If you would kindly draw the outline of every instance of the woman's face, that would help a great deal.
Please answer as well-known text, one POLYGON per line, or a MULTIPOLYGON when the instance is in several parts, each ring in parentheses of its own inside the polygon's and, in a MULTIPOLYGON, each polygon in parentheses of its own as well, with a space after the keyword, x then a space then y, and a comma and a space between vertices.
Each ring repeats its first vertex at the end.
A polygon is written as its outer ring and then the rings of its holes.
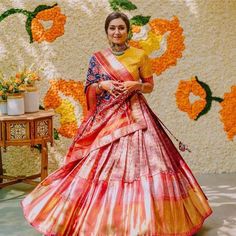
POLYGON ((124 44, 128 36, 127 29, 127 27, 125 23, 121 18, 117 18, 117 19, 112 20, 109 24, 107 32, 107 36, 109 41, 115 44, 119 44, 120 45, 124 44))

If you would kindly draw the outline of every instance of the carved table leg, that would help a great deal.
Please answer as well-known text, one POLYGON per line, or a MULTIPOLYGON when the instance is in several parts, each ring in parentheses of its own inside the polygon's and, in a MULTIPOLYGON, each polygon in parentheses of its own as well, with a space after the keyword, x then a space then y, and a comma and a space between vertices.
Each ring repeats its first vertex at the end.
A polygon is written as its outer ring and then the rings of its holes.
POLYGON ((41 180, 45 179, 47 177, 48 173, 48 153, 47 142, 45 141, 43 141, 42 148, 42 152, 41 167, 41 180))

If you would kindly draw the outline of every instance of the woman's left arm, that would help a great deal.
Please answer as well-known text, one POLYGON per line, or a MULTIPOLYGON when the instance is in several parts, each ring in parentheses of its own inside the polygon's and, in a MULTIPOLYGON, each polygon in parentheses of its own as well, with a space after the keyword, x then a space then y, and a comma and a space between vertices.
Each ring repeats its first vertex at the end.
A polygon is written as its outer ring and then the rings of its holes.
POLYGON ((154 86, 152 82, 148 82, 142 81, 144 82, 134 81, 127 81, 123 83, 124 87, 125 87, 125 91, 130 92, 135 91, 139 91, 143 93, 151 93, 153 89, 154 86))
POLYGON ((151 63, 149 57, 144 53, 141 58, 139 67, 139 71, 140 81, 128 81, 124 82, 124 88, 130 92, 131 92, 135 90, 138 90, 143 93, 151 93, 153 90, 154 84, 153 79, 153 75, 151 63))

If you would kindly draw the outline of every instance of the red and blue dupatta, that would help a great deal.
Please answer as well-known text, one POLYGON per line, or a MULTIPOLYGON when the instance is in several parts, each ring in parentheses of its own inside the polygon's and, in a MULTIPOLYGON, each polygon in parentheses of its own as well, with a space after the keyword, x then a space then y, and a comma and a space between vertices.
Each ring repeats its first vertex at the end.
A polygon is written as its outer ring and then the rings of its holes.
POLYGON ((146 123, 143 117, 141 108, 137 97, 143 95, 138 95, 134 93, 130 94, 122 94, 115 98, 106 92, 104 92, 100 95, 97 95, 94 87, 90 86, 92 84, 100 81, 109 79, 119 81, 135 80, 128 71, 115 57, 111 52, 109 48, 105 50, 95 53, 91 60, 87 80, 85 86, 85 90, 89 111, 87 116, 80 127, 72 145, 69 150, 68 154, 66 157, 66 163, 83 158, 92 151, 113 142, 121 137, 138 130, 146 128, 146 123))

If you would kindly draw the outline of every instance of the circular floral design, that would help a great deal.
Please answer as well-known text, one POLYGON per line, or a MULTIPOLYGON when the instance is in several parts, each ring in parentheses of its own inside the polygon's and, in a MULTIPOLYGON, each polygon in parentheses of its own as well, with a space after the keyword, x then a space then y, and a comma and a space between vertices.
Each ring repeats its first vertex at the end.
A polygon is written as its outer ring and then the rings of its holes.
POLYGON ((68 97, 72 98, 79 103, 82 108, 83 112, 83 116, 85 116, 87 109, 86 103, 86 99, 84 93, 84 87, 82 82, 78 81, 74 81, 70 80, 68 81, 62 79, 58 80, 54 80, 50 81, 51 85, 44 98, 44 103, 45 109, 54 109, 56 113, 60 114, 61 118, 60 121, 61 127, 59 127, 58 131, 63 137, 71 138, 75 135, 78 128, 77 119, 75 113, 75 107, 77 105, 73 103, 67 99, 61 99, 60 93, 68 97))
POLYGON ((193 77, 191 80, 183 81, 182 79, 179 83, 177 90, 175 94, 176 98, 176 102, 178 107, 181 111, 186 112, 190 118, 191 119, 197 119, 198 115, 203 111, 207 103, 206 96, 207 95, 205 90, 200 84, 196 78, 197 77, 193 77), (195 96, 199 96, 199 99, 195 101, 192 104, 190 101, 190 97, 191 93, 195 95, 195 96))
POLYGON ((66 16, 61 13, 59 8, 61 7, 57 6, 52 7, 52 8, 40 11, 32 20, 31 25, 31 29, 33 40, 34 41, 41 42, 43 41, 52 42, 58 37, 59 37, 64 34, 64 27, 66 20, 66 16), (52 21, 52 25, 53 26, 48 29, 46 29, 40 21, 52 21))
POLYGON ((144 49, 151 58, 152 66, 154 72, 158 75, 164 71, 171 66, 176 65, 177 59, 182 57, 182 51, 185 49, 184 42, 183 30, 181 26, 177 17, 174 17, 171 21, 163 19, 159 19, 157 18, 150 21, 147 25, 141 26, 135 26, 131 27, 133 35, 130 41, 130 45, 135 47, 144 49), (164 50, 160 54, 160 49, 164 50), (166 39, 166 42, 163 41, 166 39))
POLYGON ((66 20, 66 16, 64 15, 60 12, 60 8, 55 4, 51 6, 43 5, 41 5, 37 6, 33 12, 28 11, 24 9, 12 8, 6 11, 2 14, 0 16, 0 22, 9 16, 17 13, 18 14, 22 14, 26 16, 27 17, 26 24, 25 23, 26 30, 30 37, 30 44, 34 41, 41 42, 43 41, 52 42, 58 37, 64 34, 64 27, 66 20), (45 28, 41 22, 42 21, 47 22, 52 21, 52 25, 49 29, 45 29, 45 28))
POLYGON ((221 111, 219 112, 221 116, 221 121, 223 122, 224 126, 224 130, 226 131, 227 135, 230 140, 233 140, 233 138, 236 134, 236 86, 232 86, 231 88, 231 92, 227 93, 224 94, 224 98, 223 100, 220 104, 222 107, 221 111))

